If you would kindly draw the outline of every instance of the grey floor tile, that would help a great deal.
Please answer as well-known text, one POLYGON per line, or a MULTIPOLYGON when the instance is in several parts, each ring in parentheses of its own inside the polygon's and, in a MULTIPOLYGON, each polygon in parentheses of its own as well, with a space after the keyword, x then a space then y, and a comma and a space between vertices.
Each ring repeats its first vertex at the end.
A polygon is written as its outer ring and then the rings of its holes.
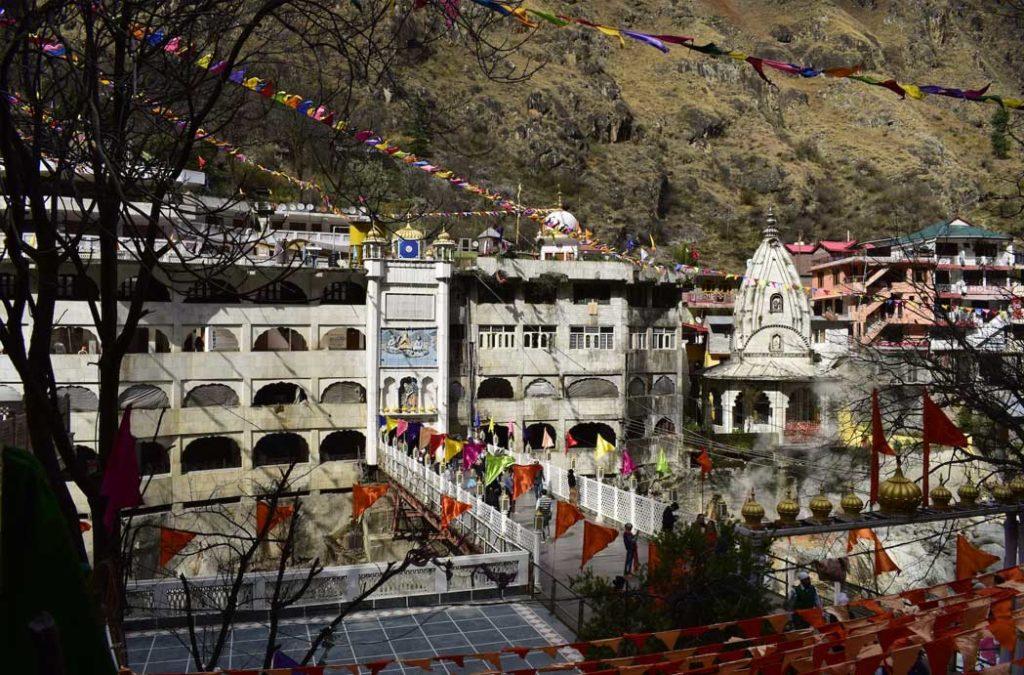
POLYGON ((451 651, 460 648, 465 648, 469 646, 468 641, 460 634, 454 635, 442 635, 431 638, 430 642, 434 649, 441 653, 449 652, 450 653, 456 653, 451 651))
POLYGON ((367 658, 376 658, 385 656, 389 657, 393 655, 392 649, 388 643, 384 643, 366 644, 358 644, 353 646, 354 653, 357 660, 361 660, 367 658))
POLYGON ((454 621, 434 621, 421 625, 421 630, 428 636, 437 636, 451 634, 457 634, 460 632, 454 621))
POLYGON ((484 630, 493 630, 493 625, 488 619, 481 617, 482 618, 466 619, 456 619, 455 622, 459 629, 465 632, 484 630))
POLYGON ((519 626, 521 627, 502 628, 500 632, 508 641, 516 642, 523 639, 540 637, 539 636, 538 632, 533 628, 529 626, 519 626))
POLYGON ((517 614, 508 615, 490 616, 489 619, 494 625, 500 628, 526 626, 528 625, 523 617, 517 614))
POLYGON ((392 648, 399 655, 422 652, 426 643, 423 639, 408 638, 404 639, 394 639, 389 641, 392 648))

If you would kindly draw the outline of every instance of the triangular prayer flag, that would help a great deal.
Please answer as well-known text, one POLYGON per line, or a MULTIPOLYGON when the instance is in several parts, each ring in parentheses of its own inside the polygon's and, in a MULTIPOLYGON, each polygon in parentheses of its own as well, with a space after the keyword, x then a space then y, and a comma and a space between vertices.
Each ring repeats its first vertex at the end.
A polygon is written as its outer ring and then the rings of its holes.
POLYGON ((614 452, 615 446, 606 440, 599 433, 597 436, 595 451, 595 458, 599 459, 608 454, 614 452))
POLYGON ((495 429, 495 423, 493 417, 492 417, 490 418, 489 419, 488 428, 488 432, 492 434, 493 436, 495 429))
POLYGON ((571 432, 567 432, 565 436, 565 447, 566 453, 571 448, 579 445, 578 441, 574 438, 571 432))
MULTIPOLYGON (((717 360, 712 357, 710 350, 710 346, 707 346, 704 353, 704 358, 703 367, 707 369, 711 368, 720 364, 720 360, 717 360)), ((710 399, 710 392, 709 397, 710 399)))
POLYGON ((972 545, 963 534, 958 534, 956 544, 956 579, 966 579, 974 576, 1000 560, 999 556, 987 552, 972 545))
POLYGON ((929 669, 931 673, 944 673, 948 671, 949 664, 954 652, 955 645, 952 637, 947 636, 925 644, 924 649, 928 659, 929 669))
POLYGON ((432 453, 442 446, 445 442, 447 437, 446 434, 435 434, 430 437, 430 441, 428 446, 428 450, 432 453))
POLYGON ((131 432, 131 405, 125 408, 117 434, 114 440, 114 446, 107 458, 101 486, 100 493, 107 500, 105 509, 104 522, 108 530, 112 529, 118 517, 120 509, 134 507, 144 503, 139 488, 141 481, 136 452, 136 442, 131 432))
POLYGON ((257 533, 265 531, 269 533, 275 526, 291 516, 294 512, 294 507, 291 505, 277 505, 272 516, 271 509, 269 504, 263 501, 258 501, 256 511, 257 533))
POLYGON ((409 425, 408 421, 404 419, 401 419, 397 421, 395 429, 396 433, 396 436, 400 437, 404 435, 408 429, 409 425))
POLYGON ((568 529, 581 520, 584 520, 584 516, 578 508, 568 502, 558 501, 556 507, 555 529, 553 538, 556 539, 563 535, 568 529))
POLYGON ((388 433, 398 427, 398 421, 390 417, 387 417, 385 423, 385 428, 388 433))
POLYGON ((455 457, 463 450, 464 442, 455 440, 447 437, 444 442, 444 459, 446 463, 451 461, 455 457))
POLYGON ((548 430, 546 425, 543 429, 543 433, 541 447, 543 449, 549 449, 555 447, 555 443, 551 435, 548 430))
POLYGON ((515 463, 515 459, 510 455, 500 455, 488 454, 485 459, 485 465, 484 486, 489 485, 500 476, 505 469, 515 463))
POLYGON ((463 513, 471 509, 471 505, 457 500, 447 495, 442 495, 441 500, 441 529, 446 529, 451 522, 463 513))
POLYGON ((356 520, 381 497, 389 490, 389 484, 365 485, 356 483, 353 487, 353 511, 352 520, 356 520))
POLYGON ((542 472, 542 468, 540 464, 523 465, 515 464, 513 467, 513 490, 511 498, 514 500, 526 493, 532 488, 535 483, 537 476, 542 472))
POLYGON ((922 503, 926 508, 929 504, 930 443, 963 448, 968 446, 968 442, 961 430, 954 425, 938 405, 933 402, 925 389, 922 393, 922 424, 923 430, 922 469, 923 473, 922 482, 922 503))
POLYGON ((622 454, 620 466, 620 473, 624 476, 630 476, 636 469, 636 467, 628 451, 629 450, 624 450, 622 454))
POLYGON ((165 527, 160 527, 159 567, 163 567, 189 543, 197 536, 195 532, 184 531, 165 527))
POLYGON ((591 558, 610 544, 617 537, 618 532, 613 528, 597 525, 585 520, 584 526, 583 547, 581 558, 581 570, 591 558))

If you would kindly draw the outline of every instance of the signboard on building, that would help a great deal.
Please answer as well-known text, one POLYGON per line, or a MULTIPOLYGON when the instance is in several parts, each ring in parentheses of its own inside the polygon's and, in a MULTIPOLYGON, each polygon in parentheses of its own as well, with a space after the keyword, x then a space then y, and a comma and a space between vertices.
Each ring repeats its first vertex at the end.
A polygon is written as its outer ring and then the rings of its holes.
POLYGON ((437 367, 437 328, 382 328, 380 338, 380 367, 437 367))

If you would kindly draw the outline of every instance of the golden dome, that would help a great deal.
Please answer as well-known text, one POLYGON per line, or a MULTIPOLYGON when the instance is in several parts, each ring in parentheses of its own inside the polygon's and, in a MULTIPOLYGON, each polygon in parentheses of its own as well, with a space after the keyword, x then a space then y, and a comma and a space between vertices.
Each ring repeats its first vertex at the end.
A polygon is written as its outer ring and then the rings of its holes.
POLYGON ((990 489, 993 496, 997 502, 1005 504, 1014 502, 1014 496, 1010 487, 1004 483, 998 483, 990 489))
POLYGON ((778 503, 776 508, 780 521, 784 524, 791 525, 795 525, 801 509, 798 501, 793 498, 792 490, 787 490, 786 497, 778 503))
POLYGON ((752 489, 747 500, 743 505, 741 509, 741 514, 746 525, 753 530, 761 527, 761 522, 765 515, 765 509, 756 500, 752 489))
POLYGON ((939 485, 934 488, 930 491, 930 497, 935 508, 944 510, 949 508, 953 497, 952 493, 945 487, 945 481, 941 481, 939 485))
POLYGON ((820 493, 811 499, 808 505, 816 521, 826 521, 831 513, 833 506, 824 493, 823 488, 820 493))
POLYGON ((387 244, 387 240, 383 233, 378 226, 375 225, 364 239, 362 244, 378 244, 383 245, 387 244))
POLYGON ((901 466, 898 461, 897 467, 892 477, 882 483, 879 489, 879 503, 881 513, 888 515, 912 515, 917 509, 920 504, 922 496, 922 489, 903 475, 901 466))
POLYGON ((451 237, 448 233, 446 228, 443 228, 439 235, 435 239, 433 243, 434 246, 455 246, 456 243, 451 237))
POLYGON ((407 225, 396 232, 395 236, 400 239, 406 241, 418 241, 424 238, 423 232, 414 228, 410 225, 407 225))
POLYGON ((840 504, 845 515, 852 516, 856 516, 860 514, 864 507, 864 502, 856 495, 852 482, 847 487, 847 492, 842 498, 840 504))
POLYGON ((980 489, 974 484, 969 474, 965 483, 958 488, 957 493, 961 505, 968 506, 975 506, 980 495, 980 489))
POLYGON ((1016 501, 1024 501, 1024 475, 1018 473, 1008 484, 1008 486, 1012 491, 1016 501))

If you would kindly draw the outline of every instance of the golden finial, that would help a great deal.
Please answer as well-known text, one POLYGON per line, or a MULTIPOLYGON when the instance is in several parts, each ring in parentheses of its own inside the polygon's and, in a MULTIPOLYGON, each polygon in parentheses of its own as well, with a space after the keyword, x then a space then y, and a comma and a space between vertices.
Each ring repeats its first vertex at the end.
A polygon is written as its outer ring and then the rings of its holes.
POLYGON ((922 494, 921 488, 915 483, 906 478, 902 472, 901 461, 897 456, 897 466, 893 475, 879 487, 879 503, 881 513, 888 515, 912 515, 917 509, 921 502, 922 494))
POLYGON ((809 503, 809 507, 812 512, 814 519, 820 522, 827 520, 833 508, 833 506, 824 493, 824 487, 823 485, 819 494, 812 498, 809 503))
POLYGON ((857 495, 854 490, 854 485, 851 483, 847 485, 847 492, 842 497, 840 505, 845 515, 850 516, 858 516, 864 508, 864 503, 857 495))
POLYGON ((761 527, 761 522, 765 515, 765 509, 756 501, 754 492, 752 489, 748 498, 741 508, 741 514, 747 526, 752 529, 757 529, 761 527))

